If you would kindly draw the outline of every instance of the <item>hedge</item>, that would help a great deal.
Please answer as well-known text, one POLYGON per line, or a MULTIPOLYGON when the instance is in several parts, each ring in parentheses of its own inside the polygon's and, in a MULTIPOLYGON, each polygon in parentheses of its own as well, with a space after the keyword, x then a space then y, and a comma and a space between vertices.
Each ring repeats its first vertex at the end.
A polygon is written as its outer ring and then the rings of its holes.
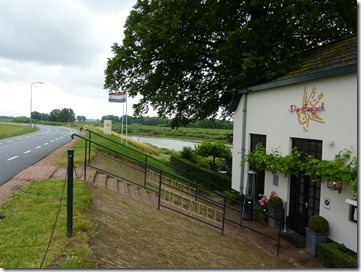
POLYGON ((171 156, 170 160, 170 164, 190 174, 186 174, 182 172, 182 176, 185 176, 192 181, 198 184, 203 186, 209 190, 216 191, 223 191, 231 189, 231 178, 225 175, 202 168, 191 162, 185 159, 179 157, 171 156), (202 180, 195 178, 195 176, 201 178, 202 180))
POLYGON ((357 268, 357 256, 352 255, 347 252, 347 249, 345 245, 334 242, 330 242, 332 243, 320 243, 318 246, 318 255, 320 260, 324 263, 326 267, 333 268, 357 268))

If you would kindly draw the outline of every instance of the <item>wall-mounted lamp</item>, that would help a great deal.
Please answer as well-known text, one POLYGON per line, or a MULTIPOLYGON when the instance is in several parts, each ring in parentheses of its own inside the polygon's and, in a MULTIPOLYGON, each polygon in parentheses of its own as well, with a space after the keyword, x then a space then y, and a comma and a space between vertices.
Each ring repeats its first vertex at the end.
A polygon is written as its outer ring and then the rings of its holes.
POLYGON ((341 193, 342 189, 342 182, 332 181, 328 181, 327 184, 327 188, 331 189, 332 190, 338 190, 338 193, 341 193))

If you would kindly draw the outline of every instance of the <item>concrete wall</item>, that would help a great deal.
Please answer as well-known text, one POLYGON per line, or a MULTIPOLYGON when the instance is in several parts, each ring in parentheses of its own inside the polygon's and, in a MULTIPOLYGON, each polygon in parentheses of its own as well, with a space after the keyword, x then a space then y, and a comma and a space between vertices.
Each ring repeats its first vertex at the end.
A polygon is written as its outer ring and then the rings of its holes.
MULTIPOLYGON (((245 146, 246 154, 249 150, 250 144, 250 134, 262 134, 267 136, 267 151, 278 148, 282 155, 288 155, 291 149, 292 138, 301 138, 319 140, 323 141, 322 159, 333 160, 335 155, 340 151, 346 148, 350 149, 353 155, 357 155, 357 74, 346 75, 266 90, 248 93, 247 100, 246 142, 245 146), (296 112, 290 112, 291 104, 302 108, 305 87, 309 96, 315 87, 315 99, 321 94, 319 107, 323 101, 323 106, 318 113, 318 121, 311 120, 303 126, 299 123, 305 120, 299 119, 296 112)), ((349 220, 349 205, 344 201, 352 196, 351 189, 345 185, 341 193, 328 189, 325 182, 321 187, 321 195, 320 214, 329 220, 331 230, 329 238, 344 244, 353 251, 357 251, 357 224, 349 220), (331 203, 329 210, 324 208, 323 202, 326 197, 331 203)), ((245 95, 243 95, 235 113, 234 126, 233 159, 232 188, 241 192, 241 161, 242 133, 242 120, 244 112, 244 103, 245 95)), ((285 201, 289 204, 290 179, 280 175, 278 186, 272 186, 273 175, 266 171, 265 182, 265 192, 267 196, 273 189, 285 201)), ((244 181, 246 186, 247 171, 245 171, 244 181)), ((247 163, 244 169, 248 169, 247 163)))

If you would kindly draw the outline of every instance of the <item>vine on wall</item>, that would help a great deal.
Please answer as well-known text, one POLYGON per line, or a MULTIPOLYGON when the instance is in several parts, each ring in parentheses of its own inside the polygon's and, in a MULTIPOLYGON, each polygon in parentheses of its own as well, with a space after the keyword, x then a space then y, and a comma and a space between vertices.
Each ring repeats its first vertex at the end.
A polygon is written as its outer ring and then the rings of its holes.
POLYGON ((304 156, 297 148, 293 149, 289 155, 282 156, 278 149, 272 149, 268 154, 263 144, 257 144, 254 151, 249 152, 246 155, 246 161, 252 165, 256 170, 263 171, 269 171, 275 174, 282 174, 286 176, 292 175, 297 176, 302 172, 314 179, 318 178, 324 182, 331 181, 339 183, 345 182, 350 186, 355 194, 357 194, 358 187, 357 170, 357 156, 351 157, 351 151, 347 149, 342 150, 336 154, 334 160, 320 160, 311 156, 304 156))

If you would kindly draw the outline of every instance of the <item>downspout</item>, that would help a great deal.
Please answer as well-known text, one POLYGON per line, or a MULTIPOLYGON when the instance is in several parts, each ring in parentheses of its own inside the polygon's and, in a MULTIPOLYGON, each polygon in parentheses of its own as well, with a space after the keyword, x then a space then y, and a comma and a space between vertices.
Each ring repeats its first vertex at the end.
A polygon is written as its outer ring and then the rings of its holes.
POLYGON ((240 193, 243 194, 244 189, 244 185, 245 165, 245 155, 246 135, 246 131, 247 111, 247 93, 244 93, 243 107, 242 129, 242 134, 241 153, 241 164, 240 183, 240 193))

